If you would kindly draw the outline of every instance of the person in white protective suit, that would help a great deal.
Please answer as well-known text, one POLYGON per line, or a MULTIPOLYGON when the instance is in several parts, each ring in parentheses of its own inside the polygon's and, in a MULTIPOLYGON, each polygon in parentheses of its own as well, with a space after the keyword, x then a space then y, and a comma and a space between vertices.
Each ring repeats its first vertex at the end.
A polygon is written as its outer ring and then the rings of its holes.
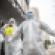
POLYGON ((38 19, 36 20, 34 16, 33 18, 32 12, 28 12, 27 15, 28 18, 23 22, 20 24, 20 32, 24 33, 23 34, 23 55, 46 55, 45 48, 44 48, 42 39, 41 34, 41 29, 47 32, 47 33, 52 35, 55 36, 55 32, 54 32, 45 24, 39 21, 38 19))
POLYGON ((8 21, 10 22, 6 25, 9 26, 9 25, 13 27, 13 31, 12 35, 6 36, 5 34, 5 55, 21 55, 21 46, 22 48, 21 43, 22 45, 21 40, 19 32, 19 29, 15 22, 15 20, 16 19, 12 18, 8 21))

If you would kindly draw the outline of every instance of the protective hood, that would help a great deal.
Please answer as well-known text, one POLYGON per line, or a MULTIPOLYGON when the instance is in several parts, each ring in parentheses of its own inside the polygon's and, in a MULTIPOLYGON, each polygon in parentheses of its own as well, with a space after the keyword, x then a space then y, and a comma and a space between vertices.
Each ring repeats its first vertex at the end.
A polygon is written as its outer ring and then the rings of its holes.
POLYGON ((26 13, 27 19, 33 19, 33 15, 31 11, 30 11, 26 13))
POLYGON ((9 24, 14 25, 15 25, 15 20, 16 19, 12 18, 9 20, 9 24))

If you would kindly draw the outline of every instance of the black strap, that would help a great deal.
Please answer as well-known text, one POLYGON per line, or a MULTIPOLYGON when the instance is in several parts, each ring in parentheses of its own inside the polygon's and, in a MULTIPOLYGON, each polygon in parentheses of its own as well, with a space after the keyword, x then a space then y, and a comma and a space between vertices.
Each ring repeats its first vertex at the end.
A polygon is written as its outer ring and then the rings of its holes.
POLYGON ((5 55, 5 42, 2 42, 1 53, 1 55, 5 55))

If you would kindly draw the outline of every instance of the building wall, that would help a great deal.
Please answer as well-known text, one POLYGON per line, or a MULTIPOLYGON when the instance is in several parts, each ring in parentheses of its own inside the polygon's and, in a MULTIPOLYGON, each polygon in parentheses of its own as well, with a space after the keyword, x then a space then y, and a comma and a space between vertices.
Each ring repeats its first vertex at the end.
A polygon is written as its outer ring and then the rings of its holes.
POLYGON ((25 1, 26 0, 17 0, 20 5, 24 11, 27 11, 28 10, 28 6, 25 1))

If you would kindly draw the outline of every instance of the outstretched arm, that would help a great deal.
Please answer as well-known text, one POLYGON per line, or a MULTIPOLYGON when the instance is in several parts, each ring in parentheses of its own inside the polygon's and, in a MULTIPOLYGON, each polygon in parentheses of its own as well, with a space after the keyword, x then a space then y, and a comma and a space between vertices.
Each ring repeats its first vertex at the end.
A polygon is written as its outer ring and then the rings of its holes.
POLYGON ((49 34, 53 36, 55 36, 55 31, 50 29, 50 28, 47 24, 41 23, 41 29, 45 31, 49 34))

